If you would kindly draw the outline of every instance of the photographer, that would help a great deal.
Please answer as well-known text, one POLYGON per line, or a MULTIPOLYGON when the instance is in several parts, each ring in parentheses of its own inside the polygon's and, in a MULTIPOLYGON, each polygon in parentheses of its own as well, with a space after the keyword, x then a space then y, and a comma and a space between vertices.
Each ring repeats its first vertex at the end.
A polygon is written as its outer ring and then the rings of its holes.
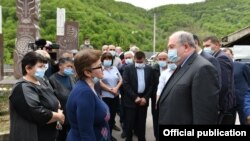
POLYGON ((48 78, 53 74, 58 71, 58 67, 56 61, 57 60, 56 57, 56 52, 53 52, 53 49, 59 49, 59 45, 51 42, 49 41, 44 40, 46 39, 39 39, 37 40, 33 43, 29 43, 29 48, 30 48, 34 51, 38 51, 39 53, 41 49, 42 50, 46 51, 49 55, 44 56, 48 59, 47 69, 45 73, 45 76, 49 77, 48 78))

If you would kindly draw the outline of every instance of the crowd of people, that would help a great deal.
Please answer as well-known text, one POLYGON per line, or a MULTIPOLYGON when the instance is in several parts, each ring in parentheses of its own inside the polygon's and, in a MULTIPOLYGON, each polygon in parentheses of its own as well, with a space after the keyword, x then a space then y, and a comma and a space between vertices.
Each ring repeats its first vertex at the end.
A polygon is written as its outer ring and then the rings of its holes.
POLYGON ((44 50, 33 51, 26 54, 23 58, 21 63, 23 76, 14 86, 9 98, 10 102, 10 141, 81 141, 115 141, 117 140, 113 135, 111 130, 122 130, 121 137, 129 141, 133 141, 133 135, 136 135, 139 141, 146 141, 145 133, 146 128, 147 111, 151 101, 151 108, 153 128, 155 140, 159 141, 159 125, 234 125, 236 118, 236 111, 238 113, 241 125, 245 125, 250 124, 250 68, 249 64, 244 64, 233 59, 233 52, 229 49, 221 49, 220 41, 214 36, 205 37, 201 42, 197 35, 184 31, 176 31, 169 38, 166 49, 156 55, 156 63, 152 65, 147 64, 145 53, 135 46, 130 47, 130 50, 123 52, 122 47, 111 45, 103 45, 101 50, 94 49, 90 44, 89 38, 86 39, 80 51, 70 51, 63 53, 57 61, 56 65, 51 62, 50 55, 44 50), (121 129, 117 125, 116 116, 120 118, 121 129))

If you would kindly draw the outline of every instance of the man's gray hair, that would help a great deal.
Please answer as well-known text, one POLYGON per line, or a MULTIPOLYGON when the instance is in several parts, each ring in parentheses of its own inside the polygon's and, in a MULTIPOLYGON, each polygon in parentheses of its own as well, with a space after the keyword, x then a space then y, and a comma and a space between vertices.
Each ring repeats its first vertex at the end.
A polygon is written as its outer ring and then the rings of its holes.
POLYGON ((134 53, 132 51, 128 51, 124 53, 124 56, 130 54, 133 56, 134 56, 134 53))
POLYGON ((193 36, 194 35, 190 33, 185 31, 178 31, 172 34, 175 35, 176 35, 178 39, 178 43, 182 45, 185 45, 183 44, 188 43, 189 45, 190 46, 194 48, 196 48, 195 43, 193 36))

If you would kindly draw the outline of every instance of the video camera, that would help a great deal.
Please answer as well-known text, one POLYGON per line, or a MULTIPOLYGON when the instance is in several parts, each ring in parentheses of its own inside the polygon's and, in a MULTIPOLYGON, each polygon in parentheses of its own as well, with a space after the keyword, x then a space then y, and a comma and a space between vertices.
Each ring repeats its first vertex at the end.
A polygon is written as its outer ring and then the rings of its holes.
POLYGON ((47 50, 52 51, 52 49, 59 49, 60 47, 60 45, 55 43, 50 43, 52 42, 47 41, 44 39, 39 39, 37 40, 33 43, 29 43, 28 46, 30 48, 34 51, 36 51, 36 50, 45 48, 47 50))

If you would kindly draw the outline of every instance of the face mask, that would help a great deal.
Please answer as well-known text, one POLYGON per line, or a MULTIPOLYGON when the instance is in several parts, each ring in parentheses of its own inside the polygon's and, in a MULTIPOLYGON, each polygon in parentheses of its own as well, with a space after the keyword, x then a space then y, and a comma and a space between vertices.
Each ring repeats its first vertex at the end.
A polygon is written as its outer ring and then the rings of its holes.
POLYGON ((92 80, 94 83, 95 84, 100 81, 100 79, 96 77, 92 78, 92 80))
POLYGON ((64 75, 69 76, 74 74, 74 72, 72 68, 64 68, 64 75))
POLYGON ((168 51, 168 55, 169 61, 176 63, 179 59, 177 52, 177 49, 171 49, 168 51))
POLYGON ((166 61, 159 61, 156 63, 158 63, 160 67, 164 67, 168 64, 167 63, 166 61))
POLYGON ((133 63, 133 60, 131 59, 125 59, 125 63, 128 64, 128 65, 133 63))
POLYGON ((103 66, 106 67, 110 67, 112 63, 112 61, 110 60, 104 60, 103 62, 103 66))
POLYGON ((111 56, 115 56, 116 52, 114 51, 108 51, 113 55, 111 56))
POLYGON ((212 55, 214 52, 211 47, 205 47, 204 46, 203 51, 212 55))
POLYGON ((177 68, 177 65, 174 63, 169 63, 168 66, 169 69, 173 71, 177 68))
POLYGON ((119 56, 119 53, 116 52, 115 55, 118 56, 119 56))
POLYGON ((49 68, 49 64, 47 64, 49 63, 45 64, 45 71, 49 68))
POLYGON ((44 78, 45 73, 45 69, 39 68, 37 68, 35 74, 34 74, 36 78, 44 78))
POLYGON ((89 41, 85 41, 84 44, 86 45, 90 45, 90 42, 89 41))
POLYGON ((145 64, 143 63, 135 63, 135 67, 138 68, 143 69, 145 66, 145 64))

